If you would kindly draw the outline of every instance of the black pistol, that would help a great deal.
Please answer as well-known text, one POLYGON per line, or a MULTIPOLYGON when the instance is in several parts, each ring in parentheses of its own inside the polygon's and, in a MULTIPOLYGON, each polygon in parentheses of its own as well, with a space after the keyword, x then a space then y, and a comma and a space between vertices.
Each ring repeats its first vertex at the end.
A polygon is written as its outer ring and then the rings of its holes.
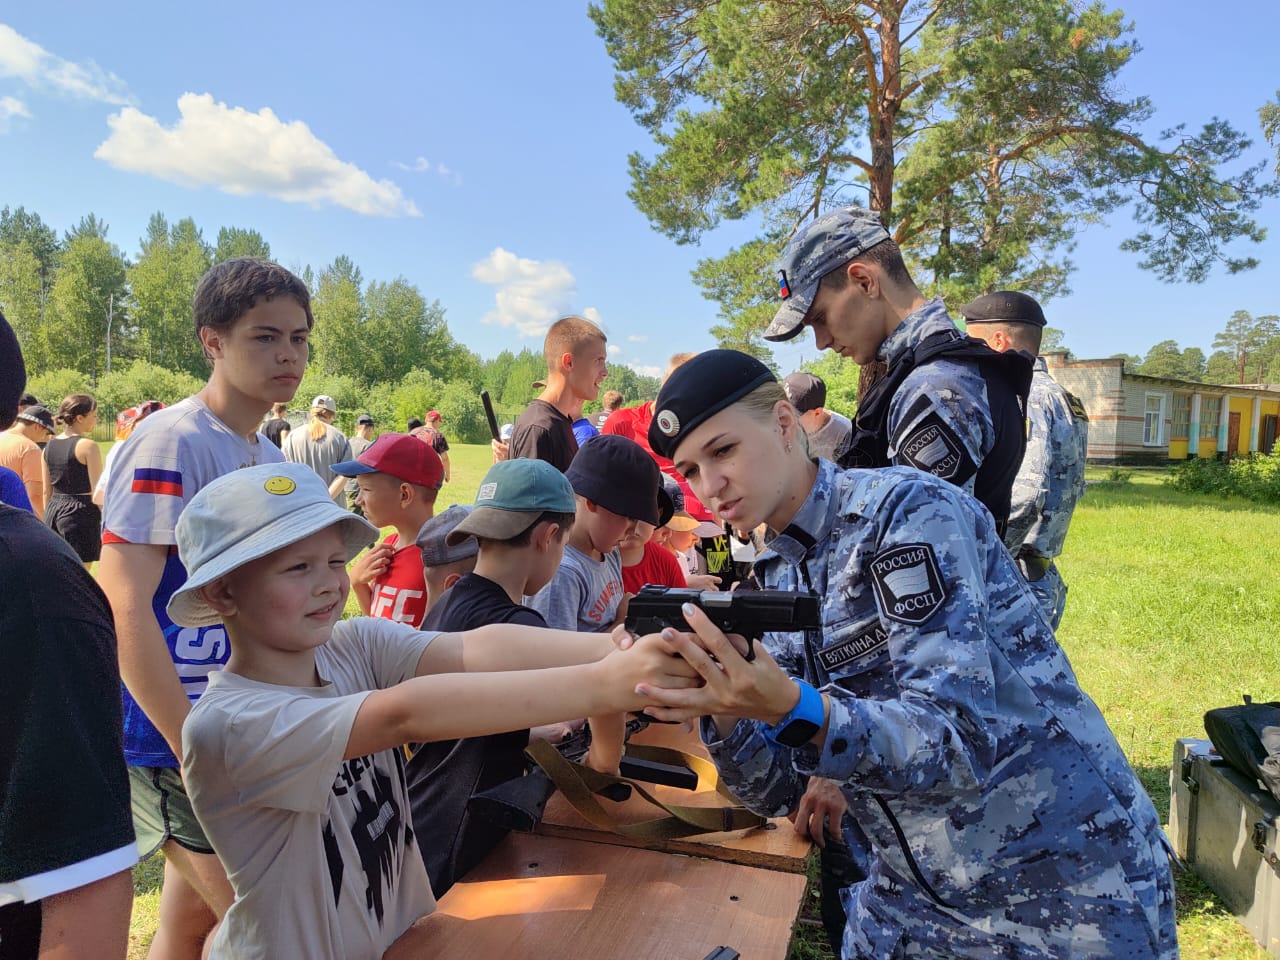
POLYGON ((625 624, 629 631, 637 636, 658 632, 669 626, 681 631, 692 631, 682 613, 682 604, 690 603, 702 609, 713 623, 726 634, 738 633, 747 639, 748 647, 745 659, 751 662, 755 658, 754 642, 768 632, 792 632, 819 628, 821 624, 819 599, 815 594, 778 590, 699 591, 694 589, 646 585, 630 599, 625 624))

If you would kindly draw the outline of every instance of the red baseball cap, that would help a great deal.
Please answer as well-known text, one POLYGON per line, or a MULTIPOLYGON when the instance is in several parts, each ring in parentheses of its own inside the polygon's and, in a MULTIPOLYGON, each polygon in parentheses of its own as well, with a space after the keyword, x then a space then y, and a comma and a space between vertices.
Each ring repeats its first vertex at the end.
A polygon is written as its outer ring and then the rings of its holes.
POLYGON ((443 485, 443 465, 434 450, 416 437, 398 433, 383 433, 354 460, 334 464, 331 468, 334 473, 350 477, 375 473, 384 473, 408 483, 437 490, 443 485))

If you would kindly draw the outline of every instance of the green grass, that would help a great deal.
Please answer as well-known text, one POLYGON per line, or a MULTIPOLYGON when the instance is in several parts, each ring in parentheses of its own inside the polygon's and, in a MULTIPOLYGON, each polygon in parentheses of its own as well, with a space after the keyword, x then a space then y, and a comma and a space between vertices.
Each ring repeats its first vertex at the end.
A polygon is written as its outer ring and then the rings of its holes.
MULTIPOLYGON (((1164 817, 1168 811, 1168 776, 1175 738, 1203 735, 1202 714, 1210 708, 1238 701, 1241 693, 1272 697, 1280 666, 1273 626, 1280 621, 1280 598, 1271 580, 1280 563, 1280 508, 1180 493, 1163 486, 1164 470, 1135 468, 1127 481, 1107 480, 1110 470, 1090 468, 1090 487, 1076 513, 1060 567, 1070 587, 1066 613, 1058 634, 1083 687, 1096 700, 1164 817)), ((1265 960, 1266 955, 1193 873, 1178 879, 1179 933, 1183 960, 1265 960)), ((439 506, 470 501, 490 462, 488 446, 454 445, 450 450, 454 480, 442 489, 439 506)), ((142 958, 154 926, 160 876, 154 862, 139 867, 131 958, 142 958)), ((790 960, 826 960, 831 957, 820 926, 799 925, 790 960)), ((802 916, 816 917, 816 902, 809 891, 802 916)))

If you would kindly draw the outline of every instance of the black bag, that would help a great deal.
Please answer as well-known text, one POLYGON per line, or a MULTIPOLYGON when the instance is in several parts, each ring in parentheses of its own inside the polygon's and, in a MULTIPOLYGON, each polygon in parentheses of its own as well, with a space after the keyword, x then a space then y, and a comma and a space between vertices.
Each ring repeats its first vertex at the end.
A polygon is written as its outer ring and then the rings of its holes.
POLYGON ((1204 716, 1204 727, 1215 749, 1231 767, 1255 779, 1280 801, 1280 702, 1255 703, 1249 695, 1244 695, 1244 704, 1210 710, 1204 716))

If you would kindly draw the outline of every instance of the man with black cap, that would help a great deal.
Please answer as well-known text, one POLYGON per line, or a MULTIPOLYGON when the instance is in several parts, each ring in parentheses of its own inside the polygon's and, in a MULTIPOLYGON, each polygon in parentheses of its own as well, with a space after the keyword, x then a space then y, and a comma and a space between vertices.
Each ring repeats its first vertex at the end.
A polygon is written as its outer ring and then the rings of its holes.
POLYGON ((879 467, 893 464, 916 467, 959 486, 986 505, 1002 529, 1008 518, 1011 487, 1025 449, 1024 410, 1031 372, 1031 358, 1012 352, 1002 355, 958 332, 940 299, 926 300, 909 276, 899 250, 874 211, 847 206, 813 220, 788 243, 777 274, 782 305, 764 334, 766 339, 785 342, 811 326, 818 349, 831 349, 863 366, 879 359, 887 363, 887 374, 861 397, 854 438, 841 466, 879 467))
POLYGON ((800 371, 787 376, 782 383, 788 399, 801 415, 800 420, 805 431, 810 455, 838 462, 848 449, 852 438, 852 422, 846 417, 825 408, 827 390, 824 380, 811 373, 800 371))
POLYGON ((1088 416, 1081 402, 1052 379, 1039 353, 1045 320, 1041 307, 1034 298, 1019 292, 1003 291, 984 295, 961 308, 969 333, 1000 352, 1018 350, 1036 357, 1027 411, 1028 433, 1026 453, 1014 483, 1009 523, 1003 538, 1055 630, 1063 613, 1067 588, 1053 559, 1061 553, 1074 507, 1085 489, 1084 471, 1087 451, 1088 416))

